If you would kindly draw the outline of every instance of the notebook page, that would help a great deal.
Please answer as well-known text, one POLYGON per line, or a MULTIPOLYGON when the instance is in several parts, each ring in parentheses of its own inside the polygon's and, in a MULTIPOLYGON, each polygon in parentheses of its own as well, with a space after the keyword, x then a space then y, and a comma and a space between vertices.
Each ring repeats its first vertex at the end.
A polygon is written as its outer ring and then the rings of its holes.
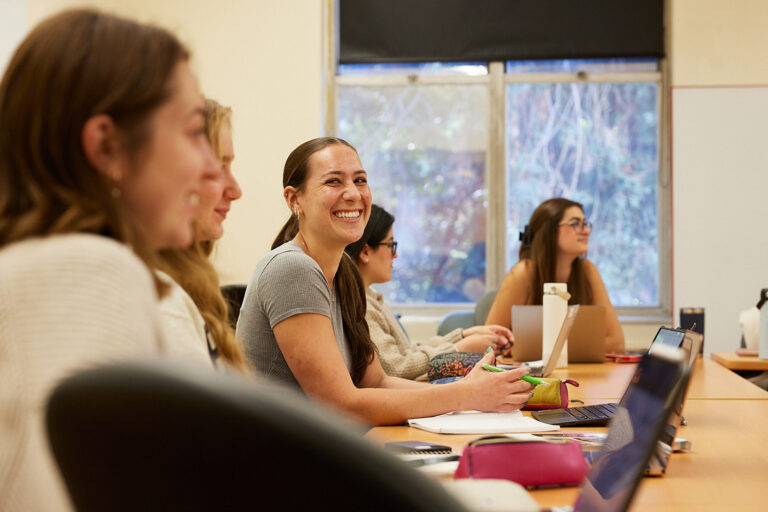
POLYGON ((407 425, 434 433, 451 434, 486 434, 509 433, 523 433, 557 431, 559 426, 546 424, 524 415, 519 411, 499 413, 489 413, 474 411, 461 411, 432 417, 409 419, 407 425))

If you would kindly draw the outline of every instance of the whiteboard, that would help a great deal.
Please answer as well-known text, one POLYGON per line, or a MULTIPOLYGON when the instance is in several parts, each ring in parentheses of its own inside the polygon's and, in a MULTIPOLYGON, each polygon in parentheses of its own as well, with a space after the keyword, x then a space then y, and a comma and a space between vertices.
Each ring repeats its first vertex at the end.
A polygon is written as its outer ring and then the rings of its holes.
POLYGON ((738 347, 741 335, 738 320, 739 312, 755 305, 761 288, 768 287, 768 126, 768 86, 750 87, 689 87, 672 89, 672 155, 673 305, 675 322, 680 307, 705 307, 705 352, 732 350, 738 347))

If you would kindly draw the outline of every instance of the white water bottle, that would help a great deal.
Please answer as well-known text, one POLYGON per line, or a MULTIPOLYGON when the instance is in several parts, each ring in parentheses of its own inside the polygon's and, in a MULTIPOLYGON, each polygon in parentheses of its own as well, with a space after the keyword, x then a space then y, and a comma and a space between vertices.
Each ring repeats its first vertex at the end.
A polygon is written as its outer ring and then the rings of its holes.
MULTIPOLYGON (((556 340, 566 316, 568 307, 568 302, 567 283, 544 283, 543 293, 542 346, 542 357, 545 364, 553 350, 556 340)), ((556 364, 556 368, 563 368, 567 367, 568 358, 567 339, 556 364)))
POLYGON ((759 311, 759 359, 768 359, 768 300, 768 289, 763 289, 761 292, 761 297, 760 301, 761 303, 759 311))

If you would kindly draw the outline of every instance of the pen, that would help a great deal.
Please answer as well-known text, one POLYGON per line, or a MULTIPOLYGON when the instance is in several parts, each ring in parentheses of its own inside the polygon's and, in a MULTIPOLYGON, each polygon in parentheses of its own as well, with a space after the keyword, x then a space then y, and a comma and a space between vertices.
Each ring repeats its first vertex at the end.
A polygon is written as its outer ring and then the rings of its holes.
POLYGON ((526 375, 520 378, 523 380, 532 384, 534 384, 534 386, 539 385, 548 385, 549 383, 538 378, 526 375))
MULTIPOLYGON (((537 385, 548 385, 548 383, 538 378, 525 375, 520 379, 532 384, 537 385)), ((498 372, 503 372, 506 370, 488 364, 484 364, 483 367, 484 370, 498 372)))

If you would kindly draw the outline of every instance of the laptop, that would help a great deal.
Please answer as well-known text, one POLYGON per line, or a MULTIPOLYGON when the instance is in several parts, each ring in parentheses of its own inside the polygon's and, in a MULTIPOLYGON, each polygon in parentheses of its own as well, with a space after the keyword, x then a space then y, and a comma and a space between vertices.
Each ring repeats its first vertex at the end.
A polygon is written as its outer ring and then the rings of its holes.
MULTIPOLYGON (((542 377, 547 377, 551 375, 556 368, 557 362, 568 338, 579 312, 581 306, 576 305, 574 306, 569 306, 552 350, 545 364, 543 360, 525 362, 524 364, 529 368, 531 376, 542 377)), ((506 367, 510 365, 496 364, 501 367, 506 367)), ((511 367, 517 366, 513 364, 511 367)))
MULTIPOLYGON (((657 332, 648 350, 649 354, 674 348, 680 350, 685 360, 685 377, 681 384, 681 391, 672 408, 659 440, 658 448, 651 458, 645 472, 650 475, 663 475, 666 471, 670 455, 674 450, 677 431, 683 421, 682 411, 693 371, 693 367, 705 336, 693 331, 661 327, 657 332)), ((553 409, 545 411, 536 411, 532 414, 537 420, 547 423, 563 426, 573 426, 604 425, 614 416, 619 404, 599 404, 579 407, 571 407, 564 409, 553 409)))
POLYGON ((677 402, 688 373, 687 355, 680 349, 665 345, 644 356, 639 363, 629 385, 622 398, 599 453, 588 474, 580 487, 580 494, 573 508, 573 512, 600 511, 610 512, 627 510, 651 458, 657 450, 658 441, 666 425, 666 420, 677 402))
MULTIPOLYGON (((603 306, 580 305, 579 313, 567 338, 568 358, 568 363, 601 363, 605 361, 606 332, 605 310, 603 306)), ((512 330, 516 341, 512 350, 512 357, 517 361, 529 361, 542 359, 542 306, 526 305, 522 306, 514 305, 512 309, 512 330)))

